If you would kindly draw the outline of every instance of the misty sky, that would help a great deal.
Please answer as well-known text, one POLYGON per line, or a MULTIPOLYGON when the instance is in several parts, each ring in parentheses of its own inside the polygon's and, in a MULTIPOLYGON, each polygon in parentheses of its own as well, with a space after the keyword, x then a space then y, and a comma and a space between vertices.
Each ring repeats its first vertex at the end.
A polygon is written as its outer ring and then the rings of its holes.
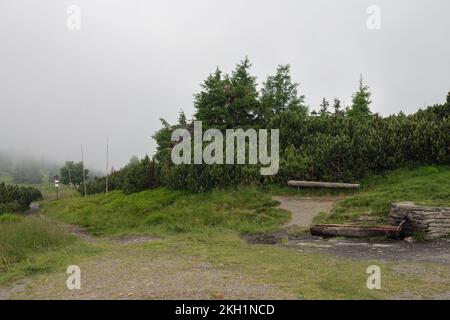
POLYGON ((361 72, 373 93, 372 111, 386 115, 401 111, 411 113, 424 106, 442 102, 450 88, 450 0, 380 0, 376 1, 354 0, 305 1, 293 0, 200 0, 178 0, 160 1, 138 0, 27 0, 0 0, 0 149, 29 153, 57 160, 80 159, 80 143, 84 145, 86 166, 104 168, 106 136, 111 142, 111 162, 116 168, 126 163, 131 156, 154 152, 155 144, 151 136, 160 126, 159 117, 174 122, 181 107, 189 115, 193 114, 192 95, 199 91, 199 85, 217 66, 229 73, 238 61, 248 55, 253 64, 253 72, 261 83, 280 64, 291 64, 293 79, 300 83, 299 92, 305 95, 307 104, 315 109, 324 95, 330 100, 337 97, 349 104, 361 72), (366 25, 367 17, 366 8, 373 3, 381 8, 381 30, 369 30, 366 25), (81 9, 81 30, 69 30, 66 25, 68 5, 78 5, 81 9))

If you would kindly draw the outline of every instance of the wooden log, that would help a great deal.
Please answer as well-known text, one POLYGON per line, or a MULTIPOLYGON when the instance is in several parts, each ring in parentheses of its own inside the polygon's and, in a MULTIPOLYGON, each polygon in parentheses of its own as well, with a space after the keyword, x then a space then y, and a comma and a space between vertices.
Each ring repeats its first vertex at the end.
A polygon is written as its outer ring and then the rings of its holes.
POLYGON ((331 237, 343 236, 344 237, 366 237, 387 236, 391 238, 399 238, 401 233, 401 229, 393 226, 378 226, 356 225, 348 225, 326 224, 316 225, 311 226, 310 230, 311 234, 316 236, 331 237))
POLYGON ((345 189, 357 189, 361 186, 358 184, 344 183, 328 182, 324 182, 304 181, 300 181, 290 180, 289 182, 288 180, 288 185, 294 187, 318 188, 333 188, 340 189, 338 188, 345 189))

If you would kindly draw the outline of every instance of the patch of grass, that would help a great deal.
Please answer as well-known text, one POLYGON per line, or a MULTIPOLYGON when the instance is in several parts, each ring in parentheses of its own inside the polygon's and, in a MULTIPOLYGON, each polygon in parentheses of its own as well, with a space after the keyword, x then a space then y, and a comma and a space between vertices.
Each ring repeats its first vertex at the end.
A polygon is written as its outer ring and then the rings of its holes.
POLYGON ((436 293, 445 291, 450 282, 450 268, 436 265, 422 265, 421 268, 426 268, 423 274, 433 274, 442 280, 438 282, 430 281, 421 274, 407 273, 401 275, 395 271, 402 268, 402 263, 341 259, 333 256, 299 250, 282 246, 262 245, 252 245, 245 242, 234 233, 184 235, 175 236, 164 241, 147 244, 146 247, 156 254, 162 254, 184 256, 188 259, 196 258, 211 263, 217 268, 241 274, 246 274, 258 285, 270 285, 289 293, 298 298, 309 299, 383 299, 391 297, 406 291, 422 297, 429 297, 436 293), (366 285, 368 276, 367 269, 372 264, 380 266, 382 273, 382 290, 369 290, 366 285))
POLYGON ((20 216, 16 214, 4 213, 5 214, 0 214, 0 225, 3 224, 20 222, 22 220, 21 216, 20 216))
POLYGON ((315 223, 334 223, 357 222, 359 217, 364 216, 368 216, 373 217, 375 223, 386 223, 391 204, 395 202, 410 201, 420 204, 434 206, 450 206, 450 167, 444 166, 429 166, 416 169, 403 169, 394 171, 383 175, 373 176, 363 181, 361 191, 355 195, 348 198, 340 202, 331 214, 322 214, 315 218, 315 223))
POLYGON ((57 262, 62 260, 73 252, 86 249, 87 245, 80 243, 74 236, 70 235, 64 227, 53 221, 44 220, 35 216, 19 217, 10 215, 0 223, 0 282, 3 282, 14 277, 21 275, 26 275, 38 272, 50 270, 57 262))
POLYGON ((68 223, 80 225, 97 235, 134 234, 142 233, 160 236, 184 233, 199 233, 228 230, 232 230, 242 233, 254 233, 278 230, 288 219, 290 214, 286 211, 273 208, 277 203, 271 200, 270 194, 254 187, 245 187, 235 190, 219 190, 198 194, 170 190, 163 188, 156 189, 130 195, 125 195, 118 190, 107 195, 103 194, 42 203, 43 213, 50 217, 60 219, 68 223))
POLYGON ((46 221, 34 216, 30 216, 22 219, 14 223, 2 223, 0 226, 0 259, 2 268, 7 269, 9 265, 26 259, 29 253, 61 247, 70 244, 75 241, 74 237, 69 234, 59 225, 46 221))

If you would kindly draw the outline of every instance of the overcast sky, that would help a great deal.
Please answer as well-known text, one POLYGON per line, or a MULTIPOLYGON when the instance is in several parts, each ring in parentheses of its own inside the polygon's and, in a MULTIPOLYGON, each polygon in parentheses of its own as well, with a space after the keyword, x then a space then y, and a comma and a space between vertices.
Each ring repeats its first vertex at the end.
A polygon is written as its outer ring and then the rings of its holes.
POLYGON ((199 91, 199 85, 217 66, 229 73, 236 63, 247 55, 253 63, 253 71, 261 83, 280 64, 291 64, 293 77, 310 107, 315 108, 324 96, 331 100, 337 96, 348 104, 361 72, 373 93, 372 111, 386 115, 401 111, 411 113, 424 106, 442 102, 450 88, 450 1, 446 0, 327 0, 302 1, 296 0, 171 0, 167 1, 131 0, 0 0, 0 149, 25 152, 58 160, 80 159, 80 143, 84 145, 86 166, 104 168, 106 136, 111 142, 111 162, 117 169, 133 155, 153 154, 155 146, 151 136, 160 126, 159 117, 174 122, 181 107, 189 115, 193 114, 192 95, 199 91), (372 30, 367 27, 367 7, 377 4, 381 10, 381 30, 372 30), (67 8, 76 4, 81 10, 81 29, 69 31, 67 8))

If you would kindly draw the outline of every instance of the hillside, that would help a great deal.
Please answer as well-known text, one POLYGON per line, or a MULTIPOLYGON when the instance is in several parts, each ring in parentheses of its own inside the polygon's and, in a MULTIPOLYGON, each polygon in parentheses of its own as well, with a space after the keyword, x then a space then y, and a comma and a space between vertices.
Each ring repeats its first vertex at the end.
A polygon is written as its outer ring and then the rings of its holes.
POLYGON ((196 233, 229 230, 246 233, 273 231, 280 228, 288 220, 289 214, 285 210, 272 208, 278 204, 271 200, 270 194, 260 189, 251 187, 244 187, 237 190, 220 190, 197 194, 160 188, 129 195, 125 195, 120 191, 115 191, 107 195, 102 194, 85 197, 70 198, 55 202, 46 202, 42 204, 43 211, 47 216, 85 227, 91 232, 98 235, 108 235, 128 233, 142 233, 156 235, 163 235, 185 233, 196 233))
POLYGON ((450 206, 450 167, 444 166, 429 166, 416 169, 404 169, 398 170, 382 175, 376 176, 372 176, 362 182, 362 190, 354 195, 347 198, 339 203, 332 213, 328 214, 322 214, 316 218, 315 222, 320 223, 334 223, 357 222, 361 216, 369 216, 375 218, 375 222, 385 223, 389 212, 390 205, 395 202, 408 201, 412 201, 420 204, 434 206, 450 206))

